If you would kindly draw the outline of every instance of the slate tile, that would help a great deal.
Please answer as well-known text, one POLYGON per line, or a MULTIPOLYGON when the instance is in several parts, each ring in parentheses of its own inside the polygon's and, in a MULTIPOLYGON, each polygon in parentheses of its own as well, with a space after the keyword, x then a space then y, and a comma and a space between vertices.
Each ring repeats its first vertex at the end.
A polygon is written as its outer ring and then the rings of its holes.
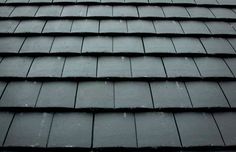
POLYGON ((7 84, 7 82, 0 81, 0 97, 1 97, 4 91, 7 84))
POLYGON ((98 70, 97 76, 100 77, 131 77, 130 61, 129 58, 125 57, 101 57, 99 58, 98 59, 98 67, 97 72, 98 70))
POLYGON ((5 2, 10 4, 13 3, 28 3, 30 1, 28 0, 4 0, 4 2, 7 1, 5 2))
POLYGON ((209 9, 210 8, 200 7, 186 7, 187 10, 192 18, 215 18, 215 17, 209 9))
POLYGON ((172 21, 155 21, 154 24, 155 28, 157 33, 183 33, 183 32, 179 23, 180 22, 172 21))
POLYGON ((200 70, 201 76, 206 77, 233 77, 233 76, 229 69, 222 59, 220 58, 203 57, 199 57, 194 59, 197 65, 199 70, 200 70))
POLYGON ((36 16, 60 16, 60 15, 62 11, 62 8, 64 7, 60 6, 49 5, 47 6, 41 6, 38 11, 37 10, 36 16))
POLYGON ((212 12, 216 17, 217 18, 236 18, 236 13, 234 13, 231 9, 223 8, 210 8, 210 9, 212 12))
POLYGON ((211 114, 203 113, 198 113, 191 112, 187 113, 178 113, 174 116, 176 116, 176 120, 183 146, 189 147, 190 146, 222 146, 224 145, 219 132, 211 114))
POLYGON ((226 39, 220 38, 201 38, 202 43, 204 46, 207 52, 207 53, 212 54, 235 54, 235 51, 234 50, 226 39))
POLYGON ((105 81, 91 81, 89 82, 80 82, 78 86, 77 96, 76 101, 76 108, 114 108, 114 100, 113 87, 113 83, 105 81))
POLYGON ((48 53, 50 51, 53 40, 53 37, 27 37, 20 51, 22 53, 48 53))
POLYGON ((16 30, 15 33, 41 33, 44 27, 45 23, 45 21, 41 20, 23 20, 25 21, 21 21, 16 30))
POLYGON ((149 84, 144 82, 134 82, 128 81, 130 82, 116 82, 115 85, 115 107, 118 108, 153 108, 149 84))
POLYGON ((223 81, 219 83, 224 93, 224 94, 226 97, 231 107, 236 107, 236 88, 235 90, 236 86, 236 82, 234 81, 224 81, 223 83, 223 81))
POLYGON ((52 33, 50 32, 59 33, 69 33, 71 29, 72 21, 73 20, 50 20, 52 21, 47 21, 47 22, 44 28, 43 33, 52 33))
POLYGON ((67 5, 69 6, 64 6, 63 10, 61 14, 61 16, 86 16, 87 10, 87 6, 83 5, 67 5))
POLYGON ((221 112, 219 113, 214 113, 214 117, 219 127, 219 129, 223 137, 224 141, 226 145, 234 145, 236 141, 236 130, 235 132, 236 124, 236 113, 234 112, 225 112, 221 113, 221 112))
POLYGON ((230 25, 235 31, 236 29, 236 22, 231 22, 230 25))
POLYGON ((98 33, 99 21, 97 20, 75 20, 77 21, 73 21, 73 23, 71 31, 74 32, 82 32, 87 33, 91 32, 94 33, 98 33))
POLYGON ((172 3, 172 0, 149 0, 150 3, 172 3))
POLYGON ((0 22, 0 28, 1 26, 0 31, 2 33, 13 33, 18 25, 19 23, 19 21, 15 20, 3 20, 1 21, 0 22))
POLYGON ((133 115, 129 113, 113 113, 105 114, 107 113, 96 114, 95 116, 94 129, 94 135, 93 146, 94 148, 103 147, 136 147, 136 141, 135 128, 133 115))
POLYGON ((158 6, 139 6, 138 8, 139 16, 142 17, 164 17, 164 14, 162 8, 158 6))
POLYGON ((10 52, 14 53, 18 53, 23 43, 25 38, 23 37, 0 37, 0 52, 6 52, 10 53, 10 52))
POLYGON ((131 20, 127 21, 128 28, 128 32, 131 33, 155 33, 155 31, 154 26, 152 21, 138 20, 131 20))
POLYGON ((229 107, 229 106, 225 97, 218 84, 214 82, 203 82, 199 81, 201 82, 187 82, 186 84, 191 100, 194 107, 229 107))
POLYGON ((214 5, 219 3, 216 1, 218 0, 195 0, 197 4, 209 4, 213 5, 214 3, 214 5))
POLYGON ((220 3, 218 4, 227 5, 236 5, 236 2, 233 0, 216 0, 220 3))
POLYGON ((173 44, 170 38, 162 37, 144 37, 143 40, 146 54, 147 53, 175 53, 175 49, 173 44))
MULTIPOLYGON (((124 3, 124 0, 112 0, 112 3, 124 3)), ((110 0, 101 0, 102 3, 111 2, 110 0)))
POLYGON ((37 97, 40 89, 41 83, 33 82, 21 81, 23 82, 20 81, 16 82, 10 82, 7 87, 0 101, 0 107, 34 107, 36 102, 37 97))
POLYGON ((3 77, 26 77, 28 71, 30 67, 32 60, 32 58, 28 57, 6 57, 1 61, 0 66, 0 76, 3 77))
POLYGON ((114 6, 113 9, 113 16, 126 17, 138 17, 138 15, 137 8, 134 6, 114 6))
POLYGON ((88 9, 87 16, 98 16, 103 17, 112 16, 112 6, 104 5, 95 5, 93 6, 89 6, 88 9))
POLYGON ((236 52, 236 38, 229 38, 227 39, 231 46, 232 47, 233 47, 236 52))
POLYGON ((210 30, 212 34, 235 34, 236 32, 227 22, 217 22, 211 21, 213 22, 206 22, 206 24, 210 30))
POLYGON ((174 6, 164 6, 163 8, 162 6, 165 16, 168 17, 189 17, 189 15, 186 9, 184 8, 186 7, 174 6))
POLYGON ((185 108, 189 108, 191 107, 191 103, 189 97, 184 83, 183 82, 179 82, 162 81, 158 82, 154 82, 150 83, 151 87, 152 94, 153 96, 153 100, 155 108, 163 108, 167 107, 169 108, 173 107, 174 108, 178 107, 185 108))
POLYGON ((93 117, 92 114, 80 113, 56 113, 54 117, 50 134, 49 138, 48 147, 85 147, 90 148, 91 144, 92 128, 92 121, 93 117))
POLYGON ((28 75, 28 77, 61 77, 62 70, 64 62, 64 58, 60 57, 38 57, 36 58, 35 58, 28 75))
POLYGON ((102 0, 78 0, 75 2, 89 2, 98 3, 102 0))
POLYGON ((7 132, 10 125, 11 121, 13 117, 13 113, 5 112, 0 112, 0 145, 2 146, 3 143, 6 135, 7 135, 7 132))
POLYGON ((82 51, 83 53, 92 52, 102 52, 100 53, 108 52, 112 52, 112 38, 110 37, 98 36, 94 36, 96 37, 86 37, 84 38, 82 51))
POLYGON ((73 82, 45 82, 44 84, 43 82, 42 88, 39 95, 36 107, 57 107, 70 108, 74 108, 75 96, 76 92, 76 88, 77 84, 73 82))
POLYGON ((39 7, 35 6, 26 6, 28 7, 24 6, 19 6, 15 8, 13 12, 12 12, 10 16, 13 17, 24 17, 22 16, 27 17, 31 17, 35 16, 36 13, 39 7))
MULTIPOLYGON (((53 1, 51 0, 29 0, 29 4, 30 3, 49 3, 53 1)), ((28 0, 27 0, 27 1, 28 1, 28 0)))
POLYGON ((148 3, 148 0, 137 0, 139 1, 135 0, 125 0, 126 3, 148 3))
POLYGON ((28 147, 46 147, 48 134, 49 132, 50 127, 50 123, 52 119, 52 114, 48 113, 20 113, 16 114, 13 121, 6 139, 5 144, 6 147, 16 146, 23 147, 27 146, 28 147))
POLYGON ((163 60, 164 64, 167 74, 168 77, 200 77, 198 70, 192 58, 186 57, 164 57, 163 60))
POLYGON ((7 17, 11 14, 15 7, 11 6, 1 6, 0 9, 0 16, 3 17, 7 17))
POLYGON ((133 77, 166 77, 164 68, 162 62, 161 58, 157 57, 134 57, 130 59, 132 60, 131 61, 132 73, 133 77))
POLYGON ((200 41, 198 38, 191 38, 187 37, 189 38, 172 38, 173 42, 175 46, 175 48, 178 54, 179 53, 204 53, 204 54, 206 53, 205 50, 200 41))
POLYGON ((63 77, 96 77, 96 72, 97 58, 93 57, 86 57, 81 56, 79 57, 69 57, 66 59, 65 66, 63 72, 63 77))
POLYGON ((144 53, 142 41, 143 40, 139 37, 131 37, 127 36, 129 37, 114 37, 113 40, 113 52, 132 53, 144 53))
POLYGON ((180 23, 184 31, 184 33, 189 34, 210 34, 210 32, 207 27, 204 23, 205 22, 197 21, 181 21, 180 23))
POLYGON ((236 58, 226 58, 225 60, 226 64, 227 64, 234 75, 235 77, 236 75, 236 58))
POLYGON ((75 3, 77 1, 75 0, 53 0, 53 3, 59 2, 59 3, 63 2, 61 3, 65 2, 64 3, 66 2, 71 3, 75 3))
POLYGON ((174 2, 172 3, 181 4, 195 4, 195 0, 171 0, 174 2))
POLYGON ((135 114, 136 118, 137 135, 138 143, 138 147, 158 147, 165 146, 172 147, 172 146, 176 147, 180 146, 179 136, 178 135, 176 126, 174 121, 173 114, 169 113, 160 113, 162 112, 156 113, 152 112, 154 113, 148 112, 150 113, 139 113, 135 114))
POLYGON ((125 24, 127 24, 125 20, 101 20, 100 23, 100 33, 126 33, 128 29, 127 30, 127 25, 125 24))

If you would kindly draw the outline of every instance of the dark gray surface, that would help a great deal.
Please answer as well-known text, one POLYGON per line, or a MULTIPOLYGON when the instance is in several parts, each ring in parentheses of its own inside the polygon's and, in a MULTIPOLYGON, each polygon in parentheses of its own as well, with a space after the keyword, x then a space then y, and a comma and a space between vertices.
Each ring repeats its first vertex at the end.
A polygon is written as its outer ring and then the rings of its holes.
POLYGON ((176 21, 154 21, 154 25, 157 33, 167 33, 165 34, 172 33, 183 33, 182 28, 181 30, 180 24, 176 21))
POLYGON ((181 21, 180 23, 183 29, 184 33, 189 34, 210 34, 210 32, 204 22, 200 21, 181 21))
POLYGON ((175 53, 175 49, 174 47, 171 39, 167 37, 161 38, 163 37, 144 37, 143 40, 145 48, 145 52, 148 53, 175 53))
POLYGON ((191 17, 196 17, 211 18, 215 18, 215 17, 209 9, 204 7, 188 7, 186 8, 189 13, 191 17))
POLYGON ((127 30, 127 25, 126 20, 104 20, 100 21, 100 33, 126 33, 128 29, 127 30))
POLYGON ((19 21, 15 20, 4 20, 0 21, 0 28, 1 26, 0 31, 2 33, 13 33, 14 32, 16 28, 19 23, 19 21))
POLYGON ((113 40, 113 52, 117 52, 130 53, 136 52, 137 53, 142 53, 144 52, 141 38, 137 37, 114 37, 113 40))
POLYGON ((1 147, 3 143, 6 135, 7 135, 7 132, 10 125, 11 121, 13 117, 13 114, 12 113, 4 112, 0 112, 0 123, 1 121, 0 126, 0 145, 1 147))
POLYGON ((47 6, 41 6, 38 11, 37 10, 36 16, 60 16, 61 12, 63 7, 60 6, 56 6, 51 5, 47 6))
POLYGON ((194 38, 172 38, 173 42, 175 46, 175 48, 178 54, 179 53, 206 53, 205 50, 202 45, 200 41, 198 40, 200 39, 194 38))
POLYGON ((216 17, 217 18, 236 18, 236 13, 229 9, 223 8, 210 8, 210 9, 212 12, 216 17))
POLYGON ((41 33, 43 29, 46 22, 42 20, 32 20, 34 21, 28 20, 24 20, 20 22, 15 31, 15 33, 41 33))
POLYGON ((61 11, 61 16, 86 16, 87 8, 87 6, 83 5, 67 5, 69 6, 64 6, 62 13, 61 11))
POLYGON ((226 22, 217 22, 211 21, 213 22, 206 22, 206 24, 208 27, 212 34, 236 34, 236 31, 226 22))
POLYGON ((236 75, 236 59, 234 58, 226 58, 225 60, 226 64, 227 64, 234 75, 235 77, 236 75))
POLYGON ((102 17, 108 16, 112 16, 112 7, 107 5, 108 6, 104 5, 99 5, 101 6, 88 6, 87 16, 104 16, 102 17))
POLYGON ((157 6, 139 6, 138 9, 140 18, 141 17, 164 17, 164 14, 161 7, 157 6))
POLYGON ((14 8, 13 6, 7 7, 9 6, 4 6, 0 7, 0 16, 4 17, 8 17, 10 15, 14 8))
POLYGON ((13 12, 12 12, 10 16, 12 16, 17 17, 15 16, 19 17, 28 16, 33 16, 31 17, 35 16, 36 13, 39 7, 35 6, 27 6, 29 7, 22 6, 18 6, 20 7, 16 7, 13 12))
POLYGON ((162 7, 163 9, 163 11, 166 17, 189 17, 189 15, 187 11, 184 7, 174 6, 166 6, 162 7))
POLYGON ((77 20, 73 22, 71 32, 75 32, 73 33, 80 32, 88 33, 91 32, 96 32, 96 33, 98 32, 99 22, 98 20, 77 20))
POLYGON ((0 82, 0 95, 1 97, 3 93, 7 84, 7 82, 1 81, 0 82))
POLYGON ((227 82, 220 82, 220 85, 224 93, 225 94, 228 101, 231 107, 236 107, 236 82, 234 81, 231 81, 227 82))
POLYGON ((127 17, 138 17, 138 15, 137 8, 134 6, 117 6, 113 8, 113 16, 118 16, 122 17, 120 16, 127 17))
POLYGON ((152 21, 136 20, 129 20, 128 22, 127 20, 128 32, 131 33, 156 33, 154 26, 152 21))
POLYGON ((47 22, 43 30, 43 33, 53 33, 51 32, 58 33, 69 33, 71 29, 72 21, 73 20, 51 20, 47 21, 47 22))
POLYGON ((110 37, 96 36, 98 37, 86 37, 84 38, 82 52, 97 52, 95 53, 100 52, 102 53, 107 52, 112 52, 112 38, 110 37))

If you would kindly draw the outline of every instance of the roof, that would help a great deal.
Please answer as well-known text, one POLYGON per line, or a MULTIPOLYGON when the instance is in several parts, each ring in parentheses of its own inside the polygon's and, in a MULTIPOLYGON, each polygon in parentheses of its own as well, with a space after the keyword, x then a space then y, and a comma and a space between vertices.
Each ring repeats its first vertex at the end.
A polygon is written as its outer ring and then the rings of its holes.
POLYGON ((78 151, 88 152, 93 151, 145 151, 152 152, 156 151, 187 152, 199 151, 212 152, 229 152, 236 151, 236 4, 236 0, 0 0, 0 152, 35 151, 45 152, 78 151))

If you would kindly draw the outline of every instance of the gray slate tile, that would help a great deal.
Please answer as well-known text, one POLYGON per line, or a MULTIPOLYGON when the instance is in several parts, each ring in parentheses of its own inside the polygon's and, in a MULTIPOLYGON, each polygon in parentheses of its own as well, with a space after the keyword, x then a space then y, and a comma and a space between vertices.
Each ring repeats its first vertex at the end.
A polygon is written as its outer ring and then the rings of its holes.
POLYGON ((73 82, 44 82, 38 98, 37 105, 35 106, 40 107, 59 107, 70 108, 74 108, 75 96, 76 92, 76 88, 77 84, 73 82))
POLYGON ((50 50, 52 45, 53 39, 53 37, 27 37, 20 51, 20 53, 49 53, 50 50))
POLYGON ((110 16, 111 18, 112 14, 112 6, 104 5, 95 5, 93 6, 89 6, 88 9, 87 16, 96 16, 103 17, 110 16))
POLYGON ((155 21, 154 24, 155 28, 157 33, 183 33, 183 32, 180 26, 179 22, 173 21, 155 21))
POLYGON ((236 86, 236 82, 235 81, 231 81, 223 82, 223 81, 219 83, 224 93, 224 94, 226 97, 231 107, 236 107, 236 88, 235 90, 236 86))
POLYGON ((222 146, 224 145, 219 132, 213 118, 212 119, 212 115, 205 113, 198 113, 191 112, 187 113, 178 113, 174 116, 176 116, 176 120, 183 146, 187 147, 192 146, 222 146))
POLYGON ((11 6, 1 6, 0 9, 0 16, 3 17, 9 17, 10 13, 11 14, 15 7, 11 6))
POLYGON ((4 112, 0 112, 0 143, 1 147, 7 134, 8 129, 10 125, 11 121, 13 117, 13 113, 4 112))
POLYGON ((71 29, 72 21, 73 20, 50 20, 49 22, 48 20, 44 28, 43 33, 53 33, 51 32, 58 33, 69 33, 71 29))
POLYGON ((49 5, 45 6, 41 6, 37 12, 35 16, 60 16, 60 15, 62 11, 62 8, 64 7, 60 6, 49 5))
POLYGON ((126 53, 144 53, 142 41, 143 40, 139 37, 114 37, 113 40, 113 52, 117 52, 121 53, 119 52, 126 53))
POLYGON ((80 32, 87 33, 91 32, 94 33, 98 33, 99 21, 97 20, 75 20, 77 21, 73 21, 73 23, 72 27, 71 32, 80 32))
POLYGON ((76 102, 76 108, 114 108, 114 100, 113 87, 113 83, 105 81, 93 81, 89 82, 80 82, 78 88, 76 102))
POLYGON ((30 17, 28 16, 32 17, 35 16, 36 13, 39 7, 35 6, 19 6, 15 8, 13 12, 12 12, 10 16, 13 17, 24 17, 22 16, 26 17, 30 17))
POLYGON ((34 107, 38 96, 41 84, 42 83, 35 82, 20 81, 16 82, 10 82, 7 87, 0 101, 0 107, 34 107))
POLYGON ((173 44, 170 38, 160 37, 144 37, 143 40, 146 54, 147 53, 175 53, 175 49, 173 44))
POLYGON ((95 53, 99 52, 101 53, 108 52, 112 52, 112 38, 110 37, 98 36, 94 36, 96 37, 86 37, 84 38, 82 52, 84 53, 93 52, 97 52, 95 53))
POLYGON ((235 77, 236 75, 236 58, 226 58, 225 61, 229 67, 235 77))
POLYGON ((25 38, 23 37, 0 37, 0 52, 16 53, 18 53, 23 43, 25 38))
POLYGON ((220 3, 218 4, 227 5, 236 5, 236 2, 233 0, 216 0, 220 3))
POLYGON ((236 52, 236 38, 228 38, 228 41, 234 49, 236 52))
POLYGON ((49 138, 48 147, 79 147, 90 148, 91 144, 92 128, 92 118, 93 118, 91 114, 81 113, 56 113, 54 117, 50 134, 49 138))
POLYGON ((229 107, 229 106, 225 97, 218 84, 214 82, 203 82, 199 81, 201 82, 187 82, 186 85, 192 102, 194 107, 229 107))
POLYGON ((211 21, 213 22, 206 22, 206 24, 210 30, 212 34, 235 34, 236 32, 230 25, 229 23, 225 22, 217 22, 211 21))
POLYGON ((74 17, 79 16, 86 16, 87 10, 87 6, 83 5, 67 5, 69 6, 64 6, 63 10, 61 14, 61 16, 76 16, 74 17))
POLYGON ((115 107, 118 108, 153 108, 151 94, 149 86, 149 84, 144 82, 134 82, 128 81, 130 82, 116 82, 115 85, 115 107))
POLYGON ((184 83, 182 82, 173 82, 165 81, 161 82, 153 82, 149 85, 151 85, 151 87, 153 98, 155 108, 160 108, 171 107, 175 108, 178 107, 185 108, 189 108, 191 107, 191 103, 184 83))
POLYGON ((52 2, 52 0, 27 0, 27 3, 29 1, 29 3, 48 3, 52 2))
POLYGON ((173 42, 175 46, 175 48, 178 54, 179 53, 204 53, 204 54, 206 53, 205 50, 200 41, 198 38, 191 38, 187 37, 189 38, 172 38, 173 42))
POLYGON ((150 3, 172 3, 172 0, 149 0, 150 3))
POLYGON ((186 7, 174 6, 164 6, 163 8, 162 6, 165 16, 168 17, 187 17, 188 19, 189 15, 186 9, 184 8, 186 7))
POLYGON ((126 33, 128 29, 127 30, 126 20, 101 20, 100 23, 100 30, 99 28, 100 33, 126 33))
POLYGON ((172 3, 179 4, 195 4, 195 0, 171 0, 174 2, 172 3))
POLYGON ((13 33, 18 25, 19 23, 19 21, 15 20, 2 20, 1 22, 0 20, 0 25, 1 29, 0 27, 0 33, 13 33))
POLYGON ((138 142, 138 147, 157 147, 166 146, 170 147, 175 146, 177 147, 181 145, 180 144, 179 138, 173 116, 171 113, 164 113, 158 112, 160 113, 138 113, 135 115, 136 117, 137 136, 138 142))
POLYGON ((207 27, 204 23, 205 22, 199 21, 181 21, 180 23, 184 31, 184 33, 189 34, 210 34, 210 32, 207 27))
POLYGON ((186 8, 189 13, 192 19, 193 18, 215 18, 215 17, 209 9, 210 8, 200 7, 188 7, 186 8))
POLYGON ((217 18, 227 18, 225 19, 230 18, 236 18, 236 13, 231 10, 232 9, 224 8, 210 8, 210 9, 212 12, 216 17, 217 18))
POLYGON ((113 16, 126 17, 138 17, 138 15, 137 8, 134 6, 114 6, 113 9, 113 16))
POLYGON ((30 1, 28 0, 4 0, 2 1, 7 1, 5 2, 10 4, 13 3, 28 3, 30 1))
POLYGON ((135 0, 125 0, 126 3, 148 3, 148 0, 137 0, 139 1, 135 0))
POLYGON ((0 95, 1 97, 3 93, 7 84, 7 82, 1 81, 0 82, 0 95))
POLYGON ((197 4, 218 4, 217 0, 195 0, 197 4))
POLYGON ((48 113, 19 113, 15 115, 15 116, 6 139, 5 146, 7 147, 13 146, 17 146, 26 147, 24 146, 31 147, 46 147, 48 135, 50 127, 50 123, 52 119, 52 114, 48 113))
POLYGON ((16 33, 41 33, 44 27, 45 23, 45 21, 41 20, 24 20, 22 21, 21 21, 15 32, 16 33))
POLYGON ((131 33, 156 33, 154 26, 152 21, 138 20, 130 20, 128 21, 127 22, 128 28, 128 32, 131 33))
POLYGON ((157 6, 139 6, 138 8, 139 16, 142 17, 164 17, 164 14, 161 7, 157 6))
POLYGON ((103 113, 105 114, 96 114, 95 116, 94 129, 94 135, 93 146, 94 148, 103 147, 136 147, 136 141, 135 128, 133 115, 128 113, 108 113, 110 114, 103 113))

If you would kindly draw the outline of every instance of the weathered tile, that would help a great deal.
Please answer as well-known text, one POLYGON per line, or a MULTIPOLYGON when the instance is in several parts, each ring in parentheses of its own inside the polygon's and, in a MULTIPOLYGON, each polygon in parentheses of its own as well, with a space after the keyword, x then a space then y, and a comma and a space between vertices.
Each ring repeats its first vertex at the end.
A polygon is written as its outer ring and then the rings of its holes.
POLYGON ((184 8, 186 7, 174 6, 164 6, 166 7, 162 7, 165 15, 167 17, 189 17, 189 15, 186 9, 184 8))
POLYGON ((157 6, 139 6, 138 9, 140 18, 141 17, 164 17, 164 14, 161 7, 157 6))
POLYGON ((98 70, 97 76, 100 77, 131 77, 130 61, 129 58, 125 57, 99 57, 98 60, 98 67, 97 72, 98 70))
MULTIPOLYGON (((123 0, 112 0, 112 3, 123 3, 125 1, 123 0)), ((111 2, 110 0, 101 0, 102 3, 111 2)))
POLYGON ((157 108, 170 107, 176 108, 177 107, 186 108, 190 108, 191 107, 191 103, 189 97, 184 83, 182 82, 175 82, 163 81, 165 82, 159 81, 161 82, 153 82, 150 84, 153 97, 154 106, 157 108))
POLYGON ((48 135, 49 133, 50 125, 52 118, 52 114, 46 113, 19 113, 17 114, 16 114, 13 121, 8 134, 4 145, 7 147, 13 146, 28 147, 46 147, 48 135))
POLYGON ((7 87, 0 101, 0 107, 34 107, 36 102, 37 96, 38 96, 41 84, 36 82, 18 81, 20 82, 10 82, 7 87))
POLYGON ((207 53, 212 54, 235 54, 235 51, 234 50, 226 39, 220 38, 201 38, 201 41, 205 48, 207 52, 207 53))
POLYGON ((227 39, 230 44, 234 49, 236 52, 236 38, 229 38, 227 39))
POLYGON ((3 93, 7 84, 7 82, 1 81, 0 82, 0 95, 1 97, 3 93))
POLYGON ((165 72, 161 58, 157 57, 133 57, 132 59, 131 57, 131 61, 132 73, 133 77, 166 77, 165 72))
POLYGON ((127 25, 125 24, 127 24, 125 20, 101 20, 100 23, 100 33, 126 33, 128 29, 127 30, 127 25))
POLYGON ((118 108, 153 108, 150 89, 149 86, 149 84, 144 82, 134 82, 128 81, 130 82, 116 82, 115 85, 115 107, 118 108))
POLYGON ((41 20, 24 20, 22 21, 21 21, 15 32, 16 33, 41 33, 44 27, 45 23, 45 21, 41 20))
POLYGON ((154 33, 156 32, 154 28, 153 22, 152 21, 138 20, 130 20, 128 21, 127 22, 128 28, 128 32, 131 33, 154 33))
POLYGON ((205 22, 208 27, 210 30, 212 34, 235 34, 236 32, 227 22, 217 22, 211 21, 213 22, 205 22))
POLYGON ((172 0, 174 4, 175 3, 178 4, 178 3, 183 4, 195 4, 195 0, 172 0))
POLYGON ((172 3, 172 0, 149 0, 150 3, 172 3))
POLYGON ((102 17, 103 15, 103 17, 108 16, 112 16, 112 6, 104 5, 96 5, 92 6, 89 6, 88 9, 87 16, 98 16, 102 17))
POLYGON ((2 20, 1 22, 0 20, 0 25, 1 29, 0 27, 0 33, 13 33, 18 25, 19 23, 19 21, 15 20, 2 20))
POLYGON ((176 147, 180 146, 180 143, 178 134, 177 130, 173 116, 173 114, 169 113, 160 113, 162 112, 156 113, 152 112, 154 113, 149 112, 151 113, 139 113, 135 114, 136 118, 137 136, 138 143, 138 147, 157 147, 166 146, 170 147, 174 146, 176 147))
POLYGON ((195 0, 197 4, 218 4, 217 0, 195 0))
POLYGON ((170 38, 160 37, 144 37, 143 40, 146 54, 147 53, 175 53, 175 49, 173 44, 170 38))
POLYGON ((60 6, 49 5, 45 6, 41 6, 37 12, 35 16, 60 16, 60 15, 62 11, 62 8, 64 7, 60 6))
POLYGON ((98 36, 94 36, 96 37, 86 37, 84 38, 82 51, 83 53, 92 52, 112 52, 112 38, 110 37, 98 36))
POLYGON ((61 16, 86 16, 87 8, 87 6, 83 5, 67 5, 69 6, 64 6, 63 10, 61 14, 61 16))
POLYGON ((187 82, 186 84, 191 100, 194 107, 210 107, 208 108, 215 107, 229 107, 229 106, 225 97, 218 84, 219 83, 211 82, 203 82, 199 81, 197 82, 187 82))
POLYGON ((200 70, 201 76, 206 77, 233 77, 233 76, 229 69, 222 59, 220 58, 203 57, 198 57, 200 58, 194 58, 195 61, 197 65, 199 70, 200 70))
POLYGON ((220 3, 218 4, 227 5, 236 5, 236 2, 233 0, 216 0, 220 3))
POLYGON ((210 9, 212 12, 216 17, 217 18, 236 18, 236 13, 234 13, 231 9, 223 8, 210 8, 210 9))
POLYGON ((210 32, 207 27, 204 23, 205 22, 199 21, 181 21, 180 23, 184 31, 184 33, 189 34, 210 34, 210 32))
POLYGON ((218 125, 220 131, 223 137, 225 144, 229 146, 230 145, 234 145, 236 141, 236 130, 235 132, 236 124, 236 113, 234 112, 225 112, 223 113, 214 113, 214 118, 215 118, 218 125))
POLYGON ((0 143, 1 147, 7 134, 8 129, 10 126, 11 121, 13 117, 13 113, 4 112, 0 112, 0 143))
POLYGON ((27 37, 20 51, 22 53, 48 53, 50 51, 53 40, 53 37, 27 37))
POLYGON ((77 96, 76 103, 76 108, 114 108, 114 102, 113 87, 113 83, 105 81, 91 81, 89 82, 80 82, 78 86, 77 96))
POLYGON ((6 57, 1 61, 0 66, 0 76, 3 77, 26 77, 28 71, 30 67, 32 60, 32 58, 28 57, 6 57))
POLYGON ((65 59, 61 57, 38 57, 36 58, 35 58, 28 75, 28 77, 61 77, 62 69, 64 62, 65 59))
POLYGON ((137 0, 139 1, 135 0, 125 0, 126 3, 148 3, 148 0, 137 0))
POLYGON ((48 3, 52 2, 52 0, 27 0, 27 3, 29 1, 29 3, 48 3))
POLYGON ((224 145, 219 132, 213 118, 211 114, 203 113, 199 113, 190 112, 186 113, 178 113, 174 116, 176 116, 176 120, 179 131, 183 146, 187 147, 194 146, 222 146, 224 145))
POLYGON ((209 9, 204 7, 188 7, 186 8, 192 18, 215 18, 215 17, 209 9))
POLYGON ((175 50, 176 48, 177 53, 206 53, 205 50, 200 41, 198 38, 191 38, 187 37, 189 38, 172 38, 173 42, 175 46, 175 50))
POLYGON ((37 105, 35 106, 40 107, 59 107, 70 108, 74 108, 74 106, 76 90, 77 83, 71 82, 44 82, 38 98, 37 105))
POLYGON ((67 57, 66 60, 63 72, 63 77, 96 77, 96 72, 97 58, 95 57, 87 57, 82 56, 78 57, 67 57))
POLYGON ((173 21, 156 21, 154 22, 155 28, 157 33, 183 33, 183 32, 180 26, 179 22, 173 21))
POLYGON ((113 9, 113 16, 126 17, 138 17, 138 15, 137 8, 134 6, 114 6, 113 9))
POLYGON ((130 53, 144 53, 142 41, 140 37, 114 37, 113 40, 113 52, 117 52, 130 53))
POLYGON ((14 9, 14 7, 12 6, 1 6, 0 9, 0 16, 3 17, 7 17, 11 14, 14 9))
POLYGON ((166 69, 167 75, 169 77, 200 77, 198 70, 192 58, 186 57, 167 57, 163 58, 164 65, 166 69))
POLYGON ((7 52, 18 53, 23 43, 25 38, 23 37, 0 37, 0 52, 7 52))
POLYGON ((219 83, 224 93, 224 94, 226 97, 231 107, 236 107, 236 88, 235 90, 236 86, 236 82, 234 81, 223 81, 219 83))
POLYGON ((91 144, 92 130, 92 118, 93 118, 92 114, 80 113, 56 113, 54 117, 48 143, 48 147, 85 147, 90 148, 91 144))
POLYGON ((74 20, 72 27, 71 32, 79 32, 88 33, 90 32, 94 33, 98 33, 99 21, 97 20, 76 20, 75 22, 74 20))
POLYGON ((59 33, 64 33, 62 32, 66 33, 70 32, 72 23, 72 20, 50 20, 49 22, 48 20, 44 28, 43 33, 52 33, 50 32, 59 33))
POLYGON ((19 6, 15 8, 13 12, 12 12, 10 16, 13 17, 21 17, 25 16, 26 17, 30 16, 31 17, 35 16, 36 13, 39 7, 35 6, 19 6))
POLYGON ((10 3, 8 4, 15 3, 28 3, 29 1, 30 0, 2 0, 5 2, 6 1, 6 3, 10 3))
POLYGON ((104 113, 102 114, 96 114, 95 116, 94 129, 94 135, 93 146, 94 148, 103 147, 136 147, 136 141, 135 128, 133 115, 128 113, 104 113))
POLYGON ((236 58, 226 58, 225 61, 234 75, 235 77, 236 75, 236 58))

